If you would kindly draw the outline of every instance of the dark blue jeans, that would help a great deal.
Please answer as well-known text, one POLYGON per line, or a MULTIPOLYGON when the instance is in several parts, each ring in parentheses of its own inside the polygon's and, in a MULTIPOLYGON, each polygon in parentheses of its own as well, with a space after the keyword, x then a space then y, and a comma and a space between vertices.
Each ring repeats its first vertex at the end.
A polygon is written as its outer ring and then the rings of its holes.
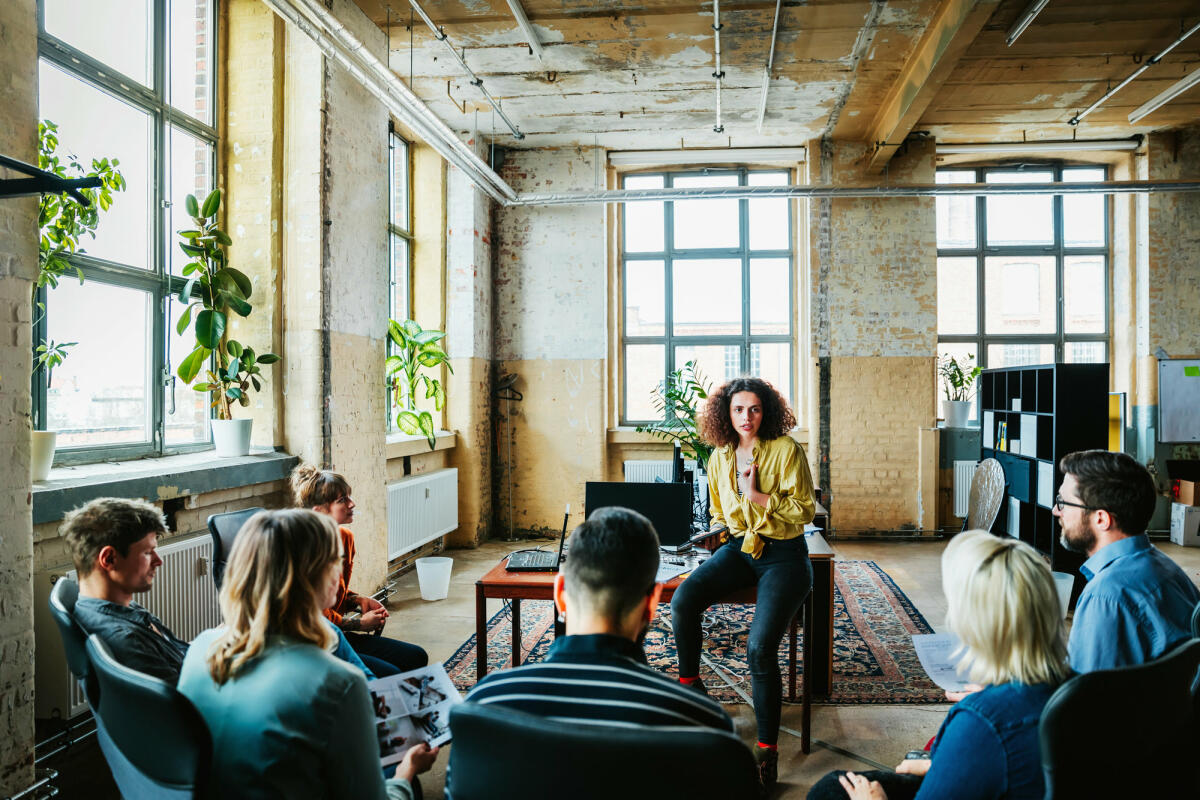
POLYGON ((402 641, 360 632, 346 632, 345 636, 353 648, 377 677, 383 677, 420 668, 428 664, 428 654, 419 646, 402 641))
POLYGON ((752 586, 757 586, 757 599, 747 645, 747 658, 752 679, 752 691, 759 741, 769 745, 777 743, 782 701, 782 678, 778 657, 779 646, 791 620, 801 607, 812 586, 812 570, 804 537, 787 540, 765 539, 764 550, 759 560, 741 552, 741 539, 731 540, 691 574, 675 592, 672 602, 673 625, 681 677, 698 676, 702 635, 701 618, 707 608, 732 591, 752 586))

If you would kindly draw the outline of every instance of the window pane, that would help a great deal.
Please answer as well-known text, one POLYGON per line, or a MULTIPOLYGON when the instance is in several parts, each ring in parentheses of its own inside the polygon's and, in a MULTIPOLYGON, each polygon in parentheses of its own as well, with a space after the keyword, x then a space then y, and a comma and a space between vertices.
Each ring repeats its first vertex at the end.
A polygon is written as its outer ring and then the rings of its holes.
POLYGON ((45 27, 47 32, 93 57, 119 72, 145 85, 149 85, 152 59, 151 51, 150 22, 153 18, 153 0, 49 0, 45 0, 45 27))
POLYGON ((1066 333, 1103 333, 1106 328, 1106 308, 1105 304, 1106 282, 1103 256, 1066 256, 1064 260, 1064 329, 1066 333))
MULTIPOLYGON (((749 246, 751 250, 784 250, 790 248, 790 200, 783 198, 778 199, 748 199, 749 235, 749 246)), ((758 172, 748 174, 748 184, 752 186, 787 186, 789 178, 788 173, 758 172)))
MULTIPOLYGON (((938 347, 939 366, 947 356, 953 356, 965 372, 979 364, 979 360, 976 356, 978 351, 976 343, 947 343, 939 342, 938 347)), ((947 399, 946 388, 947 383, 939 374, 937 380, 938 393, 937 414, 938 419, 945 419, 944 406, 942 401, 947 399)), ((971 398, 972 403, 970 415, 970 419, 978 419, 978 407, 976 396, 973 392, 971 398)))
POLYGON ((408 233, 410 229, 409 186, 408 168, 409 164, 409 146, 404 140, 393 135, 391 139, 392 147, 390 152, 391 164, 391 213, 392 223, 408 233))
POLYGON ((992 344, 987 347, 988 368, 1051 364, 1055 362, 1054 345, 1050 343, 1022 343, 1020 344, 992 344))
POLYGON ((733 259, 719 260, 678 260, 673 263, 673 334, 679 336, 742 335, 742 294, 741 261, 733 259))
POLYGON ((185 329, 183 335, 176 334, 176 325, 185 306, 172 299, 168 329, 170 361, 169 374, 176 379, 168 382, 164 388, 165 442, 168 446, 209 441, 209 394, 195 391, 189 386, 185 386, 176 376, 176 368, 191 352, 195 343, 195 336, 192 328, 185 329))
POLYGON ((409 281, 410 274, 409 265, 409 242, 402 237, 395 235, 390 235, 391 247, 391 309, 392 319, 403 321, 410 318, 409 281))
POLYGON ((1057 305, 1055 257, 1012 256, 1008 257, 989 257, 985 260, 986 334, 1000 334, 1055 333, 1057 305))
POLYGON ((210 0, 170 0, 170 103, 176 108, 206 123, 212 123, 211 99, 213 95, 212 29, 212 11, 216 5, 210 0))
POLYGON ((48 337, 55 343, 77 342, 62 366, 54 370, 47 398, 48 430, 59 430, 59 447, 150 442, 151 435, 149 391, 151 350, 150 295, 138 290, 111 286, 93 280, 82 286, 75 280, 63 280, 48 298, 48 337))
POLYGON ((937 271, 938 295, 938 335, 976 334, 977 330, 977 260, 973 257, 939 257, 937 271))
MULTIPOLYGON (((1105 194, 1089 194, 1085 195, 1063 195, 1064 245, 1067 247, 1101 247, 1105 246, 1106 212, 1105 194)), ((1105 181, 1105 169, 1065 169, 1063 173, 1063 183, 1105 181)))
MULTIPOLYGON (((937 225, 937 247, 942 248, 974 248, 976 244, 976 198, 968 196, 937 197, 935 202, 937 225)), ((945 170, 936 172, 936 184, 969 184, 977 181, 974 170, 958 171, 945 170)))
POLYGON ((648 421, 661 419, 661 415, 652 402, 652 391, 662 384, 665 378, 665 345, 628 345, 625 349, 625 396, 626 402, 625 419, 632 421, 648 421))
MULTIPOLYGON (((674 201, 674 248, 679 249, 736 248, 740 247, 739 222, 739 199, 703 199, 699 200, 674 201)), ((718 187, 738 186, 738 175, 683 176, 675 178, 673 184, 677 188, 718 187)))
POLYGON ((792 405, 791 386, 791 352, 789 343, 755 343, 750 346, 751 363, 748 373, 761 378, 773 385, 787 401, 792 405))
POLYGON ((183 267, 192 260, 179 248, 180 238, 177 231, 195 228, 186 210, 185 199, 188 194, 194 195, 202 203, 213 187, 213 154, 211 145, 173 126, 170 130, 170 179, 169 198, 171 202, 170 213, 170 228, 167 234, 171 273, 181 276, 183 267))
POLYGON ((741 363, 741 347, 735 343, 727 345, 710 345, 698 346, 682 345, 674 348, 674 363, 676 370, 692 359, 697 362, 697 369, 714 390, 728 380, 743 374, 741 363))
MULTIPOLYGON (((625 252, 660 252, 665 250, 665 241, 664 202, 660 201, 626 203, 622 205, 625 237, 625 252)), ((624 181, 624 189, 645 189, 662 188, 665 182, 662 175, 648 175, 646 176, 627 176, 624 181)))
POLYGON ((790 260, 785 258, 775 259, 751 259, 750 264, 750 325, 752 334, 769 335, 790 333, 790 260))
MULTIPOLYGON (((119 170, 126 179, 127 189, 114 195, 112 207, 101 216, 95 239, 84 237, 83 251, 92 256, 142 268, 150 267, 151 236, 149 232, 149 214, 151 190, 152 136, 151 117, 43 61, 40 66, 39 116, 58 124, 60 156, 73 152, 88 168, 93 158, 119 159, 119 170)), ((112 27, 105 22, 105 31, 112 27)))
POLYGON ((665 273, 663 261, 633 261, 626 262, 625 301, 625 332, 627 336, 665 336, 665 326, 665 273))
MULTIPOLYGON (((986 197, 986 214, 987 242, 989 246, 1049 245, 1054 243, 1052 195, 1005 195, 986 197)), ((990 172, 984 178, 989 183, 1025 184, 1030 183, 1052 182, 1053 176, 1052 172, 990 172)))
POLYGON ((1066 363, 1103 363, 1107 361, 1106 342, 1066 342, 1064 355, 1066 363))

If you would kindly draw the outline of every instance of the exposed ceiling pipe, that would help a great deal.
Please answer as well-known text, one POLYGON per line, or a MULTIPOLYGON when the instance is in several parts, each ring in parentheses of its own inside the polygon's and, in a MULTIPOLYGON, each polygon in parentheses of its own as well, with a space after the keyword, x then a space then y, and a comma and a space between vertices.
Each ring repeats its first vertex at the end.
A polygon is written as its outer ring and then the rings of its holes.
POLYGON ((266 5, 309 37, 327 57, 339 63, 394 114, 449 163, 462 170, 475 185, 499 203, 506 204, 516 199, 516 192, 453 133, 427 106, 409 90, 387 64, 372 54, 366 46, 317 0, 263 0, 266 5))
POLYGON ((1199 83, 1200 83, 1200 69, 1196 69, 1191 73, 1178 81, 1132 112, 1128 117, 1130 124, 1135 124, 1148 115, 1199 83))
POLYGON ((1076 114, 1067 124, 1075 127, 1085 117, 1148 69, 1156 64, 1172 50, 1198 30, 1200 30, 1200 21, 1189 29, 1157 55, 1147 61, 1115 87, 1111 88, 1098 100, 1082 112, 1076 114))
POLYGON ((713 0, 713 18, 715 69, 712 74, 715 80, 716 96, 716 122, 713 128, 714 133, 724 133, 724 127, 722 121, 722 108, 721 104, 722 82, 724 75, 721 65, 720 33, 721 29, 719 5, 719 0, 713 0))
POLYGON ((507 0, 508 4, 518 26, 526 36, 532 53, 541 61, 545 61, 542 47, 537 33, 527 16, 520 0, 507 0))
POLYGON ((764 70, 763 81, 758 113, 757 126, 758 133, 762 133, 763 126, 767 104, 767 99, 777 36, 782 0, 777 0, 768 57, 764 70))
POLYGON ((1021 34, 1025 31, 1038 15, 1048 4, 1050 0, 1033 0, 1029 4, 1009 29, 1006 36, 1006 45, 1011 47, 1021 34))
POLYGON ((417 0, 408 0, 413 8, 422 19, 438 41, 442 43, 469 77, 470 83, 476 87, 518 140, 523 139, 525 136, 503 111, 498 101, 484 88, 482 80, 471 69, 440 27, 436 26, 417 0))
POLYGON ((1125 139, 1091 140, 1043 140, 1019 142, 959 143, 936 143, 935 147, 938 154, 964 154, 1035 153, 1077 151, 1134 151, 1140 146, 1143 137, 1139 135, 1125 139))

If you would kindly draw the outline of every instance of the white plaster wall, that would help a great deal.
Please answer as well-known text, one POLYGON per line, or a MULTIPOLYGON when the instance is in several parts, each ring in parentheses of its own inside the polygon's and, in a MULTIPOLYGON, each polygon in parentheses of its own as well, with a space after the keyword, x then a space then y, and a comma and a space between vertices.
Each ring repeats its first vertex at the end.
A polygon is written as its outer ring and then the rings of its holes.
POLYGON ((446 290, 447 352, 454 358, 491 358, 493 353, 492 281, 492 201, 484 194, 456 167, 447 166, 446 290))

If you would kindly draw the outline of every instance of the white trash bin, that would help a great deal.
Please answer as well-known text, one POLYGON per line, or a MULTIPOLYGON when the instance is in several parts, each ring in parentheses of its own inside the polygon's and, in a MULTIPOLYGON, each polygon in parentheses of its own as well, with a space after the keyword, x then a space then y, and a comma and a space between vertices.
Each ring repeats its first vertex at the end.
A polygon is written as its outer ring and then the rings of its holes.
POLYGON ((416 565, 420 589, 421 599, 429 601, 445 599, 448 595, 453 560, 449 557, 424 557, 416 560, 416 565))
POLYGON ((1068 611, 1071 594, 1074 582, 1074 576, 1070 574, 1061 572, 1052 572, 1056 587, 1063 617, 1065 619, 1068 611))

